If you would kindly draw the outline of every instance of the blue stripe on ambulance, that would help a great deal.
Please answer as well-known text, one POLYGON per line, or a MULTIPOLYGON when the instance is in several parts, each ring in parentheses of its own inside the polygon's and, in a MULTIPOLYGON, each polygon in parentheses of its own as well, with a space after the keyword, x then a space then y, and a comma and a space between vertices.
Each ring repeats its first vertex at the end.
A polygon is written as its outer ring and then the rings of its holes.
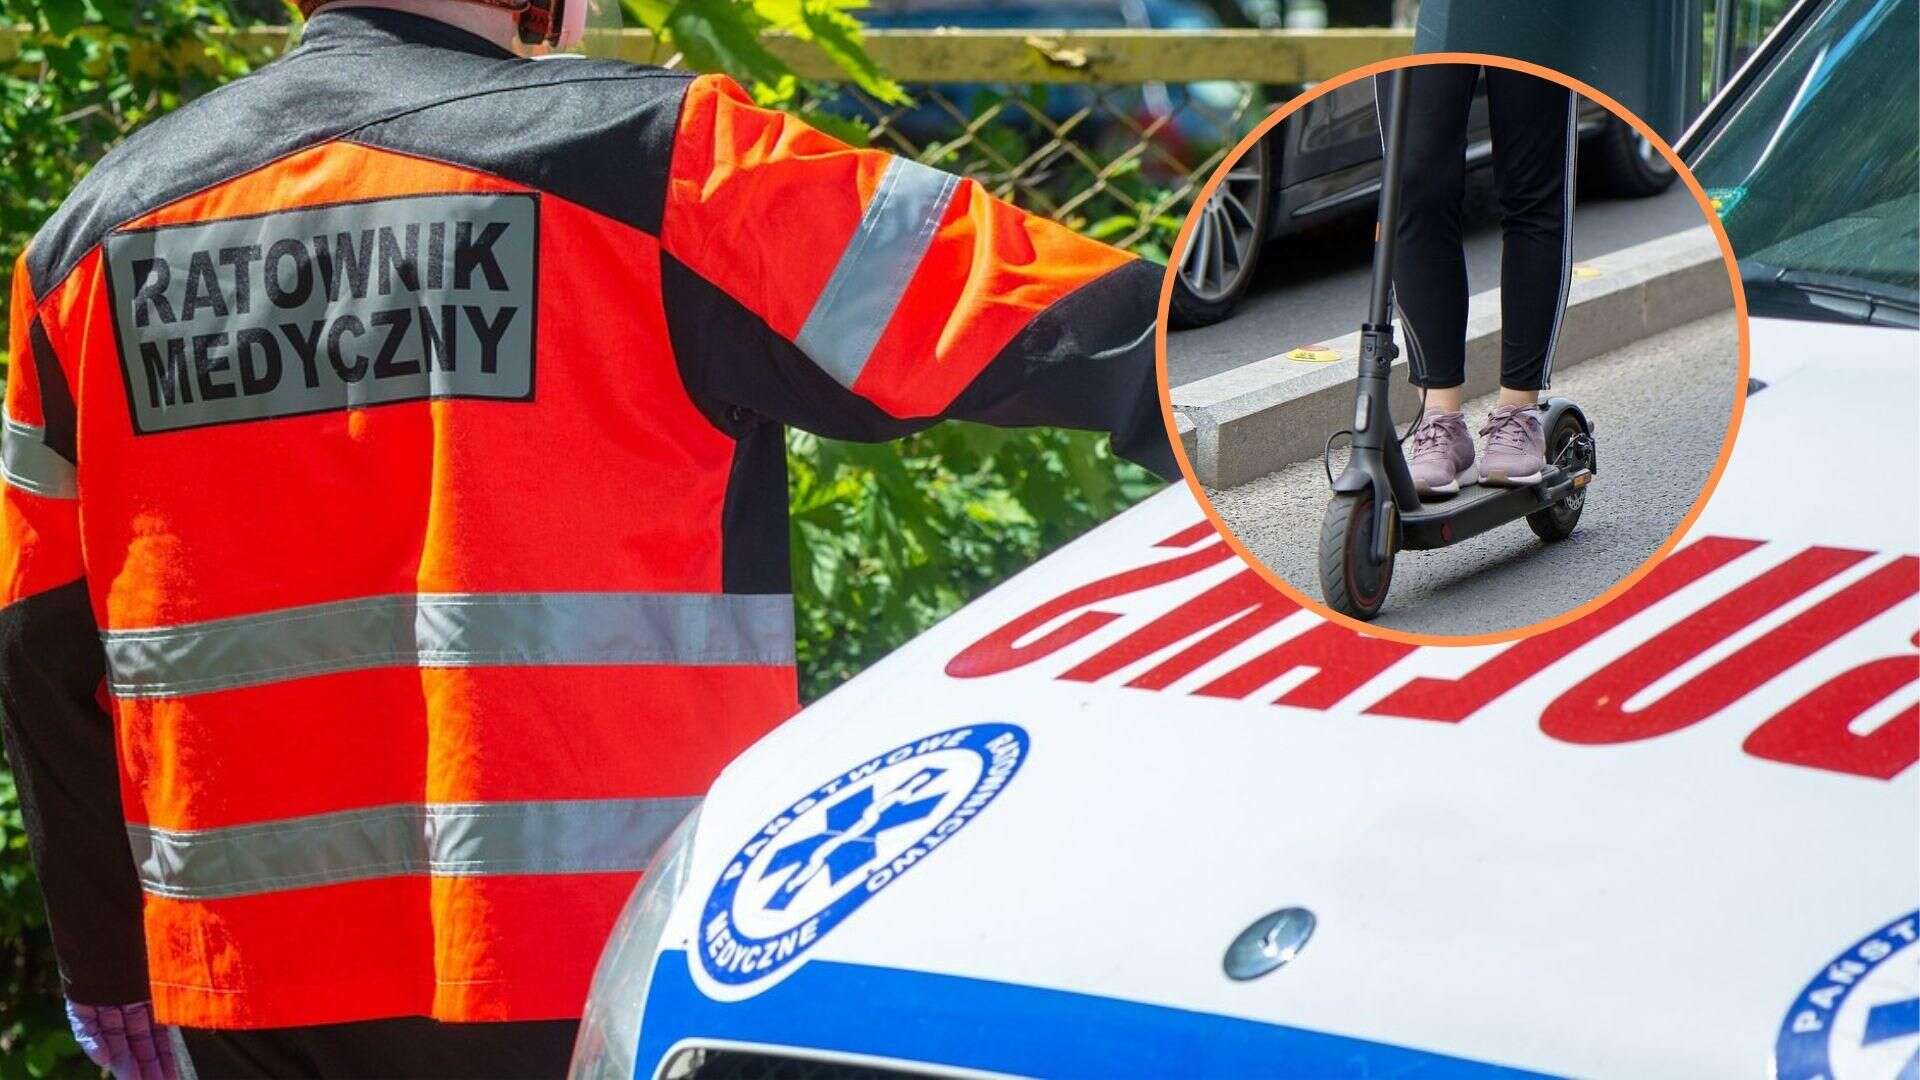
POLYGON ((1402 1046, 1230 1017, 1078 993, 923 972, 814 960, 755 997, 731 1004, 710 999, 693 984, 681 949, 662 953, 653 978, 636 1061, 636 1077, 652 1078, 666 1053, 681 1040, 710 1040, 855 1054, 1029 1076, 1343 1076, 1379 1078, 1531 1077, 1539 1074, 1402 1046))

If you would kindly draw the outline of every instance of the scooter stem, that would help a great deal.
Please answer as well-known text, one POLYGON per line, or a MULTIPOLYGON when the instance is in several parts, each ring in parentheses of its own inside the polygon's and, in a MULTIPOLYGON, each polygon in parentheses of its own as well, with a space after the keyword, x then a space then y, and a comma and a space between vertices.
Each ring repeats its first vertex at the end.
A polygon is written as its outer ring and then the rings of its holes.
POLYGON ((1353 438, 1348 467, 1334 485, 1335 492, 1356 492, 1370 487, 1374 495, 1371 557, 1378 563, 1390 561, 1397 536, 1397 514, 1417 510, 1420 502, 1398 440, 1389 405, 1391 365, 1398 353, 1391 324, 1393 254, 1396 247, 1406 112, 1410 82, 1404 69, 1388 73, 1387 113, 1382 118, 1384 142, 1382 181, 1367 323, 1363 324, 1356 387, 1353 438))
POLYGON ((1387 326, 1391 319, 1393 253, 1396 247, 1403 158, 1403 144, 1410 79, 1408 69, 1396 69, 1382 76, 1388 80, 1387 113, 1383 120, 1384 156, 1379 200, 1375 256, 1373 260, 1368 322, 1375 326, 1387 326))
POLYGON ((1374 537, 1379 556, 1384 561, 1392 536, 1392 505, 1404 513, 1417 510, 1420 502, 1396 435, 1389 404, 1392 362, 1398 355, 1391 319, 1392 266, 1400 199, 1406 108, 1410 88, 1407 70, 1399 69, 1378 77, 1387 79, 1387 109, 1382 119, 1385 145, 1368 321, 1363 325, 1355 391, 1355 408, 1352 447, 1347 468, 1334 484, 1335 492, 1352 493, 1371 488, 1376 496, 1377 526, 1374 537))

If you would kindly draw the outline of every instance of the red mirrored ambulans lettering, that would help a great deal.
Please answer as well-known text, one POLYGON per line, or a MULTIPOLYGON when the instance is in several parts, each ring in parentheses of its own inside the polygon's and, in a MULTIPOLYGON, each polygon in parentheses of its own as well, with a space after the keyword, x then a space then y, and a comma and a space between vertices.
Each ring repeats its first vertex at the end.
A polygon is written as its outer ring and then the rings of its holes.
POLYGON ((1367 710, 1371 714, 1457 723, 1595 638, 1734 559, 1762 545, 1759 541, 1708 537, 1689 545, 1664 561, 1625 594, 1588 615, 1550 631, 1522 640, 1457 679, 1436 677, 1416 678, 1367 710))
POLYGON ((1920 656, 1884 657, 1853 668, 1829 680, 1768 719, 1747 738, 1742 749, 1755 756, 1784 763, 1889 780, 1920 761, 1920 704, 1911 704, 1867 733, 1855 733, 1853 722, 1896 693, 1920 680, 1920 656))
POLYGON ((1076 588, 1010 622, 956 655, 947 665, 946 674, 958 678, 971 678, 1004 673, 1044 658, 1122 617, 1119 613, 1084 609, 1090 605, 1170 582, 1231 558, 1233 552, 1217 537, 1209 523, 1203 523, 1175 534, 1155 546, 1175 548, 1187 547, 1206 537, 1215 537, 1214 541, 1187 555, 1116 574, 1076 588), (1019 644, 1023 638, 1059 618, 1075 611, 1081 612, 1063 625, 1027 644, 1019 644))
MULTIPOLYGON (((1613 744, 1656 738, 1708 718, 1920 592, 1920 560, 1905 556, 1873 570, 1784 622, 1645 707, 1629 711, 1625 704, 1721 642, 1873 556, 1870 552, 1814 547, 1761 571, 1606 665, 1554 700, 1542 714, 1541 729, 1556 740, 1584 744, 1613 744)), ((1582 618, 1505 648, 1461 677, 1414 677, 1366 710, 1371 715, 1458 723, 1630 619, 1765 545, 1763 541, 1708 536, 1681 549, 1617 599, 1582 618)), ((1920 656, 1884 657, 1839 673, 1768 718, 1745 740, 1744 749, 1757 758, 1888 780, 1920 761, 1920 706, 1908 706, 1862 732, 1854 729, 1862 717, 1920 679, 1920 656)), ((1095 683, 1187 642, 1185 646, 1127 682, 1130 688, 1163 691, 1302 610, 1299 604, 1244 570, 1206 588, 1058 674, 1065 681, 1095 683)), ((1088 607, 1189 576, 1231 557, 1225 546, 1215 542, 1182 556, 1101 578, 1036 607, 960 651, 946 673, 962 679, 1005 673, 1047 658, 1126 616, 1088 607), (1020 640, 1071 614, 1066 623, 1022 646, 1020 640)), ((1418 648, 1370 636, 1330 623, 1316 623, 1191 692, 1202 697, 1244 698, 1298 670, 1310 673, 1273 703, 1329 710, 1418 648)), ((1155 547, 1189 547, 1213 534, 1204 522, 1159 542, 1155 547)))
POLYGON ((1860 587, 1847 589, 1725 659, 1644 708, 1628 710, 1628 703, 1637 695, 1710 648, 1868 556, 1867 552, 1815 547, 1793 556, 1658 634, 1573 687, 1548 706, 1541 718, 1541 730, 1555 738, 1578 744, 1609 744, 1652 738, 1680 730, 1726 707, 1820 646, 1824 646, 1863 620, 1837 611, 1836 604, 1860 587))
POLYGON ((1275 700, 1275 704, 1320 709, 1328 709, 1412 651, 1416 646, 1360 634, 1336 623, 1322 623, 1285 641, 1197 690, 1198 695, 1214 697, 1246 697, 1283 675, 1300 668, 1314 668, 1314 674, 1275 700))
POLYGON ((1299 610, 1299 605, 1275 590, 1252 570, 1246 570, 1183 604, 1065 672, 1063 680, 1094 682, 1207 629, 1213 632, 1128 683, 1132 688, 1162 689, 1299 610))

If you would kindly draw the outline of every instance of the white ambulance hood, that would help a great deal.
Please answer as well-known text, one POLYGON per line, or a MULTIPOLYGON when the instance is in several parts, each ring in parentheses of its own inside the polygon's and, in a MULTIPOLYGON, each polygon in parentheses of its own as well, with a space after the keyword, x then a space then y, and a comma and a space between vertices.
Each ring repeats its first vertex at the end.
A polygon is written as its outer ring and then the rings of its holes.
POLYGON ((1674 557, 1602 613, 1517 645, 1417 648, 1361 637, 1292 606, 1227 553, 1183 487, 1167 491, 1017 576, 804 712, 742 757, 711 789, 647 994, 636 1073, 647 1077, 686 1045, 754 1045, 774 1054, 1032 1075, 1396 1075, 1514 1070, 1637 1076, 1766 1075, 1864 1077, 1912 1076, 1920 1049, 1920 792, 1914 487, 1920 370, 1911 333, 1756 322, 1754 374, 1770 384, 1749 398, 1738 449, 1715 498, 1674 557), (1311 911, 1316 926, 1289 964, 1246 982, 1222 971, 1228 944, 1261 915, 1291 906, 1311 911))

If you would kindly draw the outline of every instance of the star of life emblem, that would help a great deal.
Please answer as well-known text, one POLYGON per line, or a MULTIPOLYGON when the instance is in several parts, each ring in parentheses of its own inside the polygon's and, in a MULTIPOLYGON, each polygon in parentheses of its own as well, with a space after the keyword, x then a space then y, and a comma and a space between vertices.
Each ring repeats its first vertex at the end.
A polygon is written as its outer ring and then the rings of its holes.
POLYGON ((697 948, 703 973, 725 987, 756 985, 789 967, 844 920, 956 836, 996 799, 1024 763, 1028 749, 1027 732, 1012 724, 984 723, 924 736, 853 766, 782 810, 739 849, 724 867, 703 908, 697 948))

